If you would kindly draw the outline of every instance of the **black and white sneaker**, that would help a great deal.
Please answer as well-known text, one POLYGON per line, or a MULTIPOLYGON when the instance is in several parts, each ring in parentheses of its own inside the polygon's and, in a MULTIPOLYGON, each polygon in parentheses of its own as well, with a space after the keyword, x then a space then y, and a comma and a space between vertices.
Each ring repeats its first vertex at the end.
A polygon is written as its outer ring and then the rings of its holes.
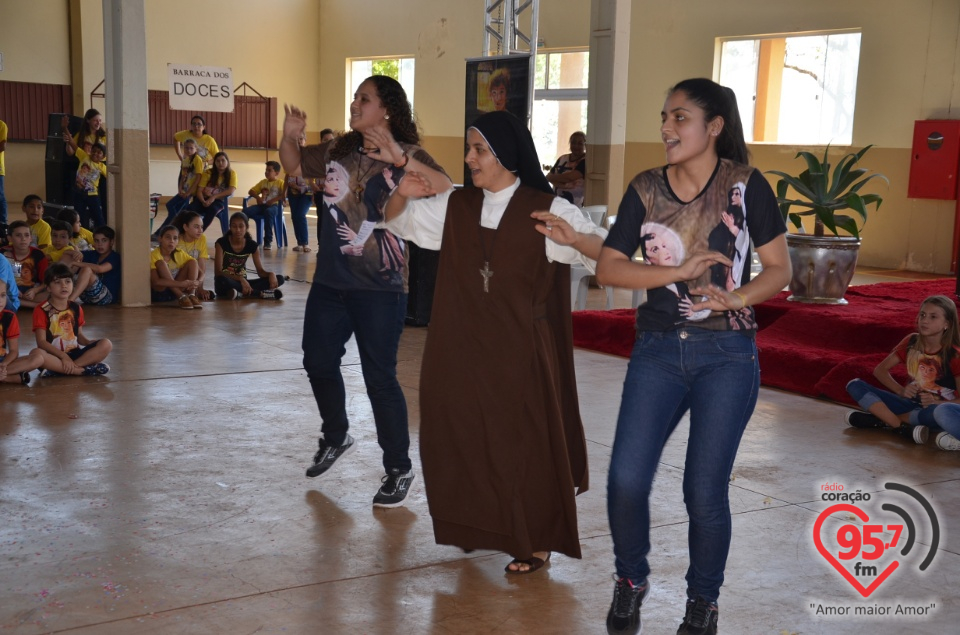
POLYGON ((280 300, 283 296, 283 292, 279 289, 271 289, 262 291, 260 297, 263 299, 276 300, 280 300))
POLYGON ((845 421, 852 427, 860 429, 875 428, 881 429, 887 426, 885 423, 875 416, 869 413, 857 410, 853 410, 848 412, 845 416, 845 421))
POLYGON ((224 293, 219 296, 220 299, 229 300, 233 300, 238 298, 239 293, 236 289, 232 288, 228 288, 224 293))
POLYGON ((960 440, 949 433, 944 431, 939 433, 935 438, 935 442, 938 448, 947 451, 960 451, 960 440))
POLYGON ((319 439, 319 448, 314 457, 314 464, 306 470, 306 476, 312 478, 316 477, 321 475, 330 469, 338 459, 347 454, 352 450, 355 444, 354 439, 347 433, 343 444, 339 446, 329 446, 323 438, 319 439))
POLYGON ((373 507, 392 508, 402 506, 414 479, 415 475, 412 469, 402 473, 398 468, 391 468, 385 476, 381 479, 382 485, 375 496, 373 502, 373 507))
POLYGON ((915 425, 907 423, 903 423, 897 428, 893 428, 894 432, 908 439, 912 440, 917 444, 924 444, 928 440, 929 434, 929 428, 924 425, 915 425))
POLYGON ((718 607, 716 602, 709 602, 698 596, 696 600, 688 599, 686 605, 686 613, 683 621, 677 631, 677 635, 716 635, 718 627, 718 607))
POLYGON ((628 578, 618 578, 614 575, 615 586, 612 603, 606 619, 607 633, 611 635, 625 634, 630 635, 636 635, 642 632, 642 623, 640 613, 641 606, 650 591, 650 584, 646 579, 640 585, 634 585, 628 578))

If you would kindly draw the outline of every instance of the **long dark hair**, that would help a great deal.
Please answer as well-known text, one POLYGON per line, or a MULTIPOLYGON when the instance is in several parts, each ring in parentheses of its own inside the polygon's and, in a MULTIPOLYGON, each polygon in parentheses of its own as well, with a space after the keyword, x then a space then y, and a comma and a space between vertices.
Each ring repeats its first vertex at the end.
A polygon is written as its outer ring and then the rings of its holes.
POLYGON ((229 187, 232 176, 232 169, 230 166, 230 161, 228 156, 225 152, 221 151, 215 154, 210 169, 210 176, 207 183, 207 187, 229 187), (226 169, 221 174, 216 166, 216 159, 222 155, 227 159, 228 164, 226 169))
POLYGON ((707 123, 720 116, 723 120, 724 124, 716 142, 716 150, 719 157, 728 159, 741 164, 749 164, 749 152, 746 145, 735 93, 731 89, 704 78, 694 78, 681 81, 669 90, 670 94, 681 90, 692 101, 704 110, 707 123))
POLYGON ((90 135, 94 135, 98 141, 106 137, 106 132, 104 124, 94 133, 89 122, 93 118, 99 115, 102 116, 98 110, 90 108, 86 111, 80 129, 78 138, 81 143, 90 135))
MULTIPOLYGON (((390 77, 379 75, 374 75, 363 81, 372 81, 376 87, 376 92, 387 112, 390 130, 394 138, 397 142, 409 144, 418 144, 420 140, 419 130, 411 109, 406 93, 400 83, 390 77)), ((332 159, 341 159, 363 145, 363 138, 360 132, 350 130, 336 139, 335 144, 330 155, 332 159)))

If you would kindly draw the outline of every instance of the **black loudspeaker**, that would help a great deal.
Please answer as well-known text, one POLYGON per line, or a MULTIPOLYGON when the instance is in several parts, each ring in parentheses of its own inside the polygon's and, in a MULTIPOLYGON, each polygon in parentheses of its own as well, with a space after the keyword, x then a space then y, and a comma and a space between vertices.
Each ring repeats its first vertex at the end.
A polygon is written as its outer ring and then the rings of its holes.
POLYGON ((440 252, 421 248, 413 243, 407 242, 408 254, 408 288, 409 292, 405 324, 416 326, 425 326, 429 324, 435 288, 440 252))
MULTIPOLYGON (((65 113, 49 113, 48 118, 48 132, 45 156, 46 195, 45 201, 59 205, 70 205, 72 182, 78 166, 78 160, 66 154, 62 128, 62 120, 65 113)), ((77 134, 84 119, 71 115, 68 127, 71 134, 77 134)))

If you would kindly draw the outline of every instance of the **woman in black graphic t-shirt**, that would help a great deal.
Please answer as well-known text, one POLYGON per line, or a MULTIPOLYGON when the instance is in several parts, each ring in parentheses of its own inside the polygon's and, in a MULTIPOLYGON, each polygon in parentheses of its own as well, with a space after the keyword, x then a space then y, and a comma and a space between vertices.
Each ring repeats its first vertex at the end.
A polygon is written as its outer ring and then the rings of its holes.
MULTIPOLYGON (((606 624, 609 633, 636 633, 640 627, 640 606, 649 588, 649 495, 662 449, 683 416, 689 412, 689 434, 683 485, 684 499, 690 519, 686 615, 678 633, 716 634, 718 597, 731 538, 728 483, 741 436, 756 404, 760 378, 754 337, 757 322, 751 305, 771 297, 787 284, 791 273, 784 235, 785 226, 772 191, 763 176, 750 166, 733 91, 704 78, 682 81, 669 92, 662 113, 661 133, 668 165, 639 174, 628 187, 598 263, 597 278, 602 284, 648 290, 648 301, 637 308, 637 338, 627 372, 608 478, 608 508, 616 560, 617 581, 606 624), (751 282, 749 267, 735 266, 737 234, 752 237, 764 270, 751 282), (730 211, 731 190, 737 186, 745 214, 741 225, 730 211), (643 251, 644 263, 632 261, 637 248, 643 251), (740 273, 727 286, 727 270, 740 273), (716 265, 724 274, 713 280, 711 270, 716 265)), ((749 245, 742 244, 742 258, 749 262, 749 245)))

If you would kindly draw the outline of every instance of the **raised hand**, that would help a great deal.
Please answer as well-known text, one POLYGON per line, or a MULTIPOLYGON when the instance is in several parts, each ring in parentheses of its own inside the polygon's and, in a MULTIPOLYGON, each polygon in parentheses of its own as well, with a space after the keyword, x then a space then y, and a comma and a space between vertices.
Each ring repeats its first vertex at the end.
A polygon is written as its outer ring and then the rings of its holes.
POLYGON ((414 171, 408 171, 399 183, 397 191, 399 195, 408 198, 420 198, 434 195, 436 192, 428 178, 420 172, 414 171))
POLYGON ((403 149, 396 141, 387 125, 378 125, 369 129, 364 132, 365 143, 372 143, 376 150, 371 151, 367 154, 372 158, 388 163, 396 164, 402 162, 403 149))
POLYGON ((284 107, 285 116, 283 124, 283 136, 294 141, 298 144, 300 136, 305 133, 307 114, 295 106, 285 104, 284 107))

